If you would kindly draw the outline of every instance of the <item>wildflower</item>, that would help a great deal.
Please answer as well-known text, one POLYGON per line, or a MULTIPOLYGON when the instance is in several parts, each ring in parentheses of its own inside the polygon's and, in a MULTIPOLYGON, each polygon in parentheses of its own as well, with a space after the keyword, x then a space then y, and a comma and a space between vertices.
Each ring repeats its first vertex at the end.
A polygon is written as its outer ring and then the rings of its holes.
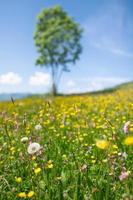
POLYGON ((39 124, 35 126, 35 129, 38 130, 42 129, 42 126, 39 124))
POLYGON ((35 142, 33 143, 32 143, 29 145, 27 150, 29 154, 32 154, 30 155, 37 153, 41 148, 40 144, 39 144, 35 142))
POLYGON ((62 156, 63 159, 66 159, 67 157, 64 153, 62 156))
POLYGON ((99 140, 96 142, 96 146, 101 149, 107 149, 109 145, 109 142, 106 140, 99 140))
POLYGON ((50 169, 54 168, 53 167, 53 164, 51 160, 49 160, 48 163, 47 167, 50 169))
POLYGON ((53 164, 51 163, 52 164, 48 164, 48 168, 51 169, 53 168, 53 164))
POLYGON ((128 177, 129 176, 129 172, 128 172, 124 171, 126 172, 121 172, 121 175, 119 177, 120 181, 122 181, 128 177))
POLYGON ((28 137, 23 137, 22 139, 21 137, 21 142, 27 142, 28 141, 28 137))
POLYGON ((93 159, 92 161, 91 159, 91 163, 94 164, 96 163, 96 160, 93 159))
POLYGON ((34 172, 36 175, 41 172, 41 168, 37 167, 39 168, 34 169, 34 172))
POLYGON ((22 179, 23 178, 20 177, 16 178, 16 182, 19 183, 23 182, 22 181, 22 179))
POLYGON ((34 191, 30 191, 27 195, 27 197, 31 198, 32 197, 36 194, 35 193, 34 191))
POLYGON ((92 149, 92 146, 89 146, 88 149, 88 153, 91 153, 92 149))
POLYGON ((81 167, 80 171, 81 169, 81 172, 87 172, 88 168, 88 166, 89 165, 85 164, 81 167))
POLYGON ((14 156, 12 156, 8 157, 12 160, 14 159, 14 156))
POLYGON ((126 159, 128 155, 125 151, 123 154, 122 152, 122 157, 124 157, 126 159))
POLYGON ((35 160, 36 158, 36 156, 32 156, 32 160, 35 160))
POLYGON ((107 163, 109 161, 107 159, 103 159, 102 161, 103 163, 107 163))
POLYGON ((26 196, 26 193, 24 192, 20 192, 18 195, 18 197, 23 198, 27 197, 26 196))
POLYGON ((116 145, 111 146, 114 148, 112 149, 118 149, 118 146, 116 145))
POLYGON ((116 150, 111 152, 113 153, 111 154, 118 154, 118 151, 116 150))
POLYGON ((127 137, 124 142, 126 146, 127 145, 133 145, 133 136, 129 136, 131 137, 127 137))
POLYGON ((130 130, 130 121, 129 121, 125 123, 123 128, 124 132, 124 133, 128 134, 130 130))

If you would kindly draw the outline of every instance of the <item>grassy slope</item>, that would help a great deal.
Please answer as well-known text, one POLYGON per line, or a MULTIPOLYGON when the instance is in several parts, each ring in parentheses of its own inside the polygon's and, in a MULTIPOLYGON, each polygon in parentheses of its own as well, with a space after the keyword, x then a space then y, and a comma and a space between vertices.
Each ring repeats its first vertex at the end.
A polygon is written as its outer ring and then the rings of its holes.
MULTIPOLYGON (((125 90, 133 88, 133 81, 131 82, 129 82, 121 84, 111 88, 106 88, 108 89, 100 90, 91 92, 79 93, 74 94, 76 93, 73 93, 65 96, 75 96, 80 95, 78 96, 85 95, 96 95, 110 93, 114 92, 118 90, 123 90, 124 89, 125 90)), ((64 94, 58 94, 62 96, 64 94)))

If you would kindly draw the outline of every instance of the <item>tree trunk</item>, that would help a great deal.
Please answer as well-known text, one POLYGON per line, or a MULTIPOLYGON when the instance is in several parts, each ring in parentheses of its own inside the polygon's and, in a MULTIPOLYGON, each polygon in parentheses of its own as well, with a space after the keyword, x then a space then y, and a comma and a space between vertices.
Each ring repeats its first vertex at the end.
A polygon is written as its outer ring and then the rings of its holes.
POLYGON ((53 82, 52 85, 52 95, 55 96, 57 95, 57 88, 55 82, 53 82))
POLYGON ((52 68, 52 95, 55 96, 57 95, 57 91, 56 78, 55 79, 57 71, 56 70, 56 66, 53 65, 52 68))

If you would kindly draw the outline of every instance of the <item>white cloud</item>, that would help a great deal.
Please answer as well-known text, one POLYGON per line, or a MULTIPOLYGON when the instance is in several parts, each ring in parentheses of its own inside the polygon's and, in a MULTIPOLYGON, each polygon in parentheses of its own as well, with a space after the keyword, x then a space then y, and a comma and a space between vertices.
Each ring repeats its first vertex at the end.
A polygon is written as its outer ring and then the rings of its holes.
POLYGON ((35 74, 30 77, 29 81, 29 85, 34 86, 49 86, 51 81, 51 78, 49 73, 35 72, 35 74))
POLYGON ((70 80, 65 84, 69 87, 75 87, 76 83, 72 80, 70 80))
POLYGON ((19 74, 12 72, 7 72, 9 73, 0 75, 0 84, 7 85, 17 85, 21 83, 22 82, 22 78, 19 74))
POLYGON ((93 77, 86 77, 72 80, 68 80, 66 85, 67 87, 65 88, 65 92, 70 93, 77 93, 84 92, 95 91, 104 89, 108 88, 113 87, 122 83, 126 82, 131 81, 131 80, 125 77, 114 77, 108 76, 110 77, 100 76, 97 76, 93 77))
POLYGON ((115 86, 122 83, 130 81, 129 79, 122 77, 94 77, 90 78, 90 80, 88 84, 89 90, 90 91, 99 90, 115 86))

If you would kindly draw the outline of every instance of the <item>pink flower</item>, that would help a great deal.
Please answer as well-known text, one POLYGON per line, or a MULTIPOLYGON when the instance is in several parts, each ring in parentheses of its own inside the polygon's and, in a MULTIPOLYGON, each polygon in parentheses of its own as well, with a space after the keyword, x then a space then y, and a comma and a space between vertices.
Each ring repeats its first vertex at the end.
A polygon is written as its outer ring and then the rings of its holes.
POLYGON ((124 132, 125 133, 127 133, 125 134, 129 133, 130 127, 130 121, 129 121, 125 123, 123 128, 124 132))
POLYGON ((126 172, 121 172, 121 175, 119 177, 120 181, 122 181, 128 177, 129 176, 129 172, 128 172, 124 171, 126 172))

